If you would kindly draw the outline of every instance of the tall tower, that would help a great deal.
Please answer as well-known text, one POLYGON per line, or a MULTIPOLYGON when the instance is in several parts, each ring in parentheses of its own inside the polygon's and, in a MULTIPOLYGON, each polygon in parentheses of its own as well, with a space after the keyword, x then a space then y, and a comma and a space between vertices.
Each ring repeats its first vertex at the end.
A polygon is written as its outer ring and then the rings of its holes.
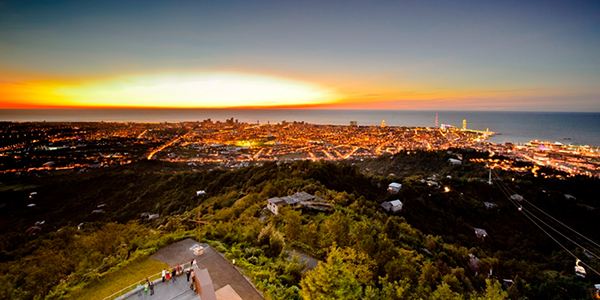
POLYGON ((465 118, 463 121, 463 125, 462 129, 465 130, 467 129, 467 122, 465 118))
POLYGON ((385 120, 382 120, 382 122, 381 127, 385 127, 386 125, 385 124, 385 120))
POLYGON ((438 113, 436 113, 435 126, 437 129, 438 127, 438 113))

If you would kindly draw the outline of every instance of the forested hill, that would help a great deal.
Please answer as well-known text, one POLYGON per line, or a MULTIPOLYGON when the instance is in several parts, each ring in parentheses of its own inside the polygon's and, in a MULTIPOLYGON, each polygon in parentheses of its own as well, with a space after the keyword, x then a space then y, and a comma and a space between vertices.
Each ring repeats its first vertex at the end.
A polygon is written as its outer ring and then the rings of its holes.
MULTIPOLYGON (((0 230, 0 299, 68 298, 85 285, 101 281, 106 274, 117 271, 130 261, 146 257, 161 247, 180 239, 194 236, 194 224, 186 221, 200 209, 204 220, 211 224, 203 228, 204 238, 229 258, 235 259, 266 297, 273 299, 416 299, 503 299, 590 299, 593 283, 600 283, 600 278, 590 270, 586 279, 573 276, 574 258, 523 216, 498 188, 500 182, 549 214, 596 241, 600 240, 600 202, 596 194, 599 180, 580 177, 563 180, 495 170, 500 179, 492 186, 487 184, 488 172, 483 165, 470 162, 469 158, 487 157, 486 153, 462 151, 463 165, 450 165, 447 160, 454 155, 444 151, 403 153, 365 161, 271 163, 229 171, 179 172, 175 164, 151 161, 75 174, 43 174, 39 176, 4 177, 0 189, 0 230), (285 208, 277 216, 264 209, 268 198, 290 195, 301 190, 323 198, 334 205, 334 209, 326 212, 285 208), (313 271, 301 274, 302 266, 288 261, 284 249, 297 249, 324 261, 313 271), (403 201, 403 210, 394 215, 383 210, 380 203, 396 199, 403 201), (392 182, 402 183, 404 188, 397 194, 387 193, 387 185, 392 182), (45 221, 34 236, 25 231, 40 220, 45 221), (476 237, 473 228, 484 228, 488 234, 484 241, 476 237), (140 216, 145 212, 160 215, 158 221, 148 221, 140 216), (501 284, 503 279, 515 280, 511 286, 501 284), (483 202, 495 203, 497 207, 487 209, 483 202), (436 181, 440 186, 429 185, 422 180, 436 181), (205 190, 206 196, 196 196, 197 190, 205 190), (38 193, 30 200, 30 192, 38 193)), ((596 270, 600 270, 598 259, 588 259, 576 245, 561 239, 562 244, 596 270)), ((591 247, 585 247, 599 255, 600 249, 591 247)))

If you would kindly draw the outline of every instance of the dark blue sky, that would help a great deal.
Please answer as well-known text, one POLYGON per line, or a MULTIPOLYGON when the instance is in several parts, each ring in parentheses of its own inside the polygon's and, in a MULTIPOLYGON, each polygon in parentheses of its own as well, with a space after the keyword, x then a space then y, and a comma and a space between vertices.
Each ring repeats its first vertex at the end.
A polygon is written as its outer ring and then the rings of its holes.
POLYGON ((134 74, 232 72, 278 77, 314 83, 336 92, 340 96, 336 103, 345 107, 438 108, 524 110, 557 110, 600 111, 600 1, 216 1, 4 1, 0 6, 0 81, 9 83, 41 80, 79 83, 134 74))

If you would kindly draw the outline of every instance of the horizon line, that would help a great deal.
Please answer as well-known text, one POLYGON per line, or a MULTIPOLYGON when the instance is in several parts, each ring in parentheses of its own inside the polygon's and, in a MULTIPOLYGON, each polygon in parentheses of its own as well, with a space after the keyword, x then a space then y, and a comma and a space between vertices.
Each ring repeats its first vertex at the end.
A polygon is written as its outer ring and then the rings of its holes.
POLYGON ((90 107, 84 106, 63 106, 19 107, 0 108, 0 111, 5 110, 210 110, 214 111, 221 110, 333 110, 338 110, 356 111, 360 110, 375 111, 419 111, 442 112, 464 111, 475 112, 528 112, 551 113, 600 113, 600 111, 571 111, 549 110, 545 111, 535 110, 485 110, 477 109, 473 110, 467 109, 457 109, 453 110, 443 109, 439 110, 429 109, 416 109, 370 108, 342 108, 315 106, 269 106, 265 107, 257 106, 233 107, 214 108, 214 107, 160 107, 118 106, 94 106, 90 107))

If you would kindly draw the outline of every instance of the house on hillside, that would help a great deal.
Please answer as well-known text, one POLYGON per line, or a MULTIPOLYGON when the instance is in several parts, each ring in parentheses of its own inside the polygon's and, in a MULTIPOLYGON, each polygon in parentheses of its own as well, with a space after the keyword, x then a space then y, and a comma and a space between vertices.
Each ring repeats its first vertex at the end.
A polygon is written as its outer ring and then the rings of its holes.
POLYGON ((430 186, 439 187, 439 183, 435 181, 430 180, 425 182, 428 184, 426 185, 430 186))
POLYGON ((488 236, 486 230, 479 228, 474 228, 476 236, 481 239, 484 240, 484 238, 488 236))
POLYGON ((484 206, 485 205, 487 209, 491 209, 497 207, 497 204, 490 202, 484 202, 484 206))
POLYGON ((267 207, 272 213, 277 215, 280 207, 286 206, 299 207, 304 207, 319 210, 326 210, 331 209, 333 205, 329 203, 323 199, 307 193, 302 191, 289 196, 281 197, 275 197, 267 199, 267 207))
POLYGON ((403 204, 399 199, 391 201, 386 201, 381 204, 382 207, 387 211, 398 212, 402 210, 403 204))
POLYGON ((394 182, 390 183, 387 190, 389 190, 387 191, 394 194, 397 193, 401 190, 402 186, 402 184, 394 182))
POLYGON ((267 200, 267 209, 269 209, 273 214, 277 215, 278 213, 279 207, 287 205, 287 203, 282 199, 278 197, 274 197, 267 200))
POLYGON ((450 158, 447 160, 451 163, 449 164, 456 165, 461 165, 462 163, 462 161, 458 159, 450 158))

